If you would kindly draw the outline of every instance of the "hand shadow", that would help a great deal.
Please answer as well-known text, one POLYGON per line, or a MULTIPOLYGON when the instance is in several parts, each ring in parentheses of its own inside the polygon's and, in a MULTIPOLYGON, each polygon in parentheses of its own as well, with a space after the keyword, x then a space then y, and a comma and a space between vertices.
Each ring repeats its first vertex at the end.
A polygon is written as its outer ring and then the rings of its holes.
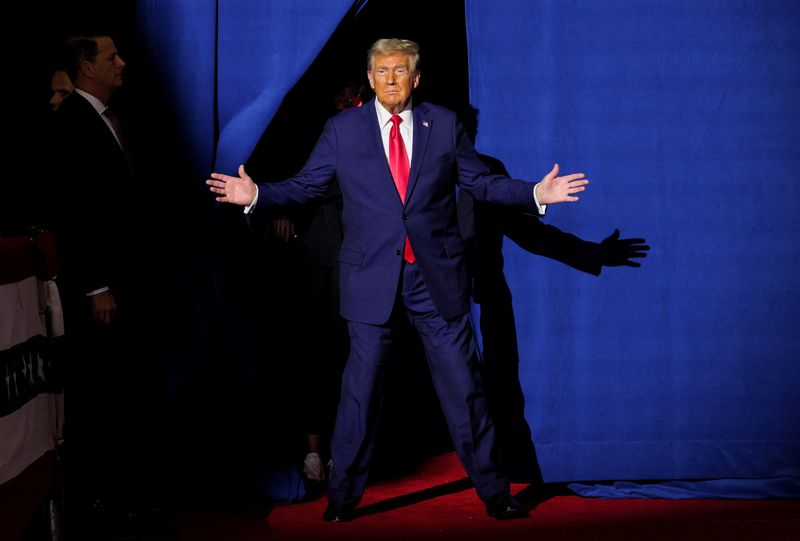
MULTIPOLYGON (((467 242, 468 263, 473 283, 473 301, 481 307, 479 325, 483 342, 482 369, 489 407, 495 427, 496 451, 501 470, 514 482, 533 484, 519 494, 529 500, 526 507, 534 506, 553 489, 544 485, 529 427, 524 416, 524 395, 519 378, 519 357, 511 293, 504 275, 503 238, 507 237, 528 252, 553 259, 578 270, 598 276, 604 266, 624 266, 635 268, 642 266, 637 260, 646 257, 649 247, 642 238, 621 238, 618 228, 599 243, 587 241, 543 222, 536 216, 520 213, 509 213, 507 209, 475 201, 470 194, 460 191, 458 203, 458 218, 462 236, 467 242)), ((466 130, 473 141, 477 130, 477 110, 472 108, 462 118, 466 130)), ((509 176, 505 167, 497 158, 478 154, 494 173, 509 176)))

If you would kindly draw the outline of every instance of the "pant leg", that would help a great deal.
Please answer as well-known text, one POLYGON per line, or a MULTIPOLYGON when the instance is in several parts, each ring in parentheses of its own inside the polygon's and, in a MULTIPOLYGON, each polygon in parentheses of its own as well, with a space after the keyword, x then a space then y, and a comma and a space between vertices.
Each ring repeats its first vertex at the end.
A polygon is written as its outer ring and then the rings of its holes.
POLYGON ((486 499, 509 489, 508 479, 500 472, 493 455, 495 435, 478 366, 477 350, 468 314, 446 321, 437 311, 416 265, 407 265, 404 270, 402 298, 409 318, 419 334, 425 350, 433 381, 448 426, 455 450, 481 498, 486 499))
POLYGON ((341 396, 331 445, 332 465, 328 488, 328 497, 331 502, 344 505, 354 505, 358 503, 366 485, 383 395, 383 384, 390 346, 395 331, 390 325, 378 326, 349 321, 350 351, 342 379, 341 396))

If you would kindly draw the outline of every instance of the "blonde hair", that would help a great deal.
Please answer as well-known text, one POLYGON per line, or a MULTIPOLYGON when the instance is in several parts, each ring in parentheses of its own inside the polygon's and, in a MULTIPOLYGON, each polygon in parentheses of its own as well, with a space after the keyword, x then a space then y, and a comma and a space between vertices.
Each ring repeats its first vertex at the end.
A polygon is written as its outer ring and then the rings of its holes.
POLYGON ((368 71, 372 69, 372 64, 373 58, 377 55, 383 56, 398 53, 407 54, 411 59, 411 69, 412 73, 418 73, 419 55, 419 45, 413 41, 394 38, 384 38, 374 42, 368 52, 368 59, 367 67, 368 71))

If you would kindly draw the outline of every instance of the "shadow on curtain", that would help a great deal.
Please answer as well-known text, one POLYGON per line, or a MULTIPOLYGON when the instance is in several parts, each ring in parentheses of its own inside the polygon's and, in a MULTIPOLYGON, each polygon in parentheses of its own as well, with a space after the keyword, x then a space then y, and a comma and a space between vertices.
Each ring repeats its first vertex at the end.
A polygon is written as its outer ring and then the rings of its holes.
MULTIPOLYGON (((799 305, 797 188, 800 72, 796 31, 800 9, 795 2, 735 2, 689 1, 658 3, 506 2, 500 10, 493 1, 467 0, 471 102, 481 113, 477 149, 502 160, 514 176, 540 177, 558 161, 564 171, 584 171, 593 182, 578 204, 551 208, 545 220, 583 238, 599 239, 615 228, 647 239, 653 250, 641 269, 613 269, 598 279, 541 258, 534 259, 509 242, 505 246, 506 273, 514 298, 526 410, 545 481, 637 480, 723 478, 777 480, 780 490, 765 480, 760 494, 800 495, 800 417, 800 372, 797 367, 799 305)), ((754 494, 731 485, 716 494, 754 494)))

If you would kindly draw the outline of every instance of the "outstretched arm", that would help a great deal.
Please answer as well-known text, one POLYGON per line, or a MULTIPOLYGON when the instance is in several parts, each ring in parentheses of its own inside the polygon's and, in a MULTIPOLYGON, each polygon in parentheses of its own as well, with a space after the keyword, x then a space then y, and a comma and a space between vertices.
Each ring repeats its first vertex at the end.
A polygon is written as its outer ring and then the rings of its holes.
POLYGON ((252 205, 257 194, 257 188, 251 177, 245 172, 244 165, 240 165, 238 170, 239 176, 231 176, 218 173, 212 173, 210 179, 206 180, 206 184, 210 186, 209 190, 219 196, 215 198, 218 202, 229 203, 244 206, 248 206, 252 205))

